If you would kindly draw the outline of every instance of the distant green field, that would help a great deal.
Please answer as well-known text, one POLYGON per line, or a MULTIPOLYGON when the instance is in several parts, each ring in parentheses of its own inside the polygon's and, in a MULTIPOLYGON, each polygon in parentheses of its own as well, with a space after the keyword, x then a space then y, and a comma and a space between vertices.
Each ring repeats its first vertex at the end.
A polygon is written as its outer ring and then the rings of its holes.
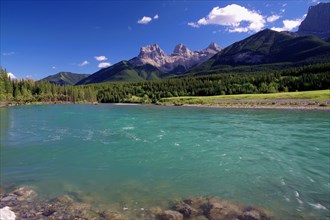
POLYGON ((317 91, 292 92, 288 92, 265 94, 249 94, 231 95, 209 96, 198 96, 178 97, 164 98, 159 101, 159 104, 175 104, 179 105, 188 104, 199 104, 212 105, 222 103, 227 103, 225 102, 231 103, 236 101, 240 101, 247 102, 251 101, 255 102, 260 101, 292 100, 293 103, 296 100, 313 100, 321 103, 325 101, 330 101, 330 90, 319 90, 317 91))

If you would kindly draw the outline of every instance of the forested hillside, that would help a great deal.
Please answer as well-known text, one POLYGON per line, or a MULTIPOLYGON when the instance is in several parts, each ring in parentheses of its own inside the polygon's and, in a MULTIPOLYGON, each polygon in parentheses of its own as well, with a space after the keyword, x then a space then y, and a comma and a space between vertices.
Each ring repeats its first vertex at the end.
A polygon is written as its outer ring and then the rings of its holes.
POLYGON ((318 90, 323 89, 329 89, 330 85, 330 63, 318 64, 272 72, 231 73, 227 73, 202 76, 195 76, 146 81, 130 83, 128 82, 116 82, 95 84, 76 86, 56 85, 41 81, 36 83, 32 80, 17 80, 11 81, 7 75, 6 70, 0 69, 0 99, 2 103, 23 103, 44 102, 98 102, 107 103, 136 102, 155 103, 160 99, 165 97, 184 96, 202 96, 255 93, 273 93, 277 92, 318 90))

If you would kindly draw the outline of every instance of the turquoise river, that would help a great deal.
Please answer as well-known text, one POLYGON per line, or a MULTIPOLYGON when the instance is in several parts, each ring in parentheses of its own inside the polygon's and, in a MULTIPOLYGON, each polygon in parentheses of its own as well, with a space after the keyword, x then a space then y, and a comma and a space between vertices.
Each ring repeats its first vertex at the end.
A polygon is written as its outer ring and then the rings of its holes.
POLYGON ((276 219, 329 219, 330 199, 330 111, 295 110, 226 109, 189 107, 134 106, 102 104, 100 105, 46 105, 7 107, 0 108, 1 120, 1 187, 26 186, 34 187, 40 196, 50 198, 69 192, 81 192, 93 196, 93 200, 115 206, 119 204, 138 204, 142 207, 164 206, 171 200, 199 195, 215 195, 225 199, 265 208, 273 213, 276 219))

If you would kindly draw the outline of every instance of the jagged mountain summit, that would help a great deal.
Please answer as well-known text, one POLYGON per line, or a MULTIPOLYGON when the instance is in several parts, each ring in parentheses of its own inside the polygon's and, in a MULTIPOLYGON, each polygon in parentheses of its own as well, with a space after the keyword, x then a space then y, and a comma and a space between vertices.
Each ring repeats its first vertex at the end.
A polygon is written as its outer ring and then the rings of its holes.
POLYGON ((140 65, 149 64, 154 66, 158 68, 164 72, 169 72, 173 71, 177 73, 181 73, 184 72, 190 68, 203 62, 207 60, 222 50, 216 43, 212 43, 206 48, 202 50, 198 51, 192 51, 184 45, 180 43, 180 44, 176 45, 172 53, 168 55, 156 44, 146 46, 141 48, 138 56, 133 58, 129 62, 134 65, 140 65))
POLYGON ((317 36, 322 39, 328 39, 330 36, 330 2, 328 3, 320 3, 314 6, 311 6, 308 11, 306 18, 304 19, 299 27, 299 30, 296 32, 300 35, 313 35, 317 36))

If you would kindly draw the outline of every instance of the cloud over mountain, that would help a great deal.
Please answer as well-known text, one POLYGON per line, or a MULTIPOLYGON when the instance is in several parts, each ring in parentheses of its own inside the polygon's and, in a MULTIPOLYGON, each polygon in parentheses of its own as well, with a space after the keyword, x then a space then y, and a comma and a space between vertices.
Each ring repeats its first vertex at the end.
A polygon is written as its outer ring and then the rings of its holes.
POLYGON ((86 60, 81 63, 77 65, 81 67, 89 64, 89 61, 86 60))
POLYGON ((151 22, 152 18, 147 16, 144 16, 136 22, 139 24, 149 24, 147 23, 151 22))
POLYGON ((159 19, 159 15, 157 14, 156 13, 153 17, 153 18, 148 16, 144 16, 136 22, 139 24, 146 24, 150 23, 153 19, 155 20, 159 19))
POLYGON ((270 29, 277 31, 291 31, 299 26, 303 20, 304 19, 297 18, 299 19, 291 20, 283 20, 282 23, 283 21, 283 26, 281 27, 273 27, 270 29))
POLYGON ((98 66, 100 68, 105 68, 111 66, 111 64, 107 62, 101 62, 103 63, 99 63, 98 66))
POLYGON ((280 18, 282 17, 278 15, 272 15, 268 17, 267 16, 267 20, 266 18, 267 22, 274 22, 280 18))
POLYGON ((200 19, 196 22, 189 22, 188 25, 194 27, 199 27, 205 25, 219 25, 228 27, 228 32, 255 32, 259 31, 264 28, 266 21, 263 16, 256 11, 250 10, 242 6, 236 4, 232 4, 222 8, 218 7, 214 7, 211 11, 207 16, 200 19))
POLYGON ((107 57, 106 57, 102 55, 103 56, 95 56, 94 58, 98 61, 103 61, 107 60, 107 57))

